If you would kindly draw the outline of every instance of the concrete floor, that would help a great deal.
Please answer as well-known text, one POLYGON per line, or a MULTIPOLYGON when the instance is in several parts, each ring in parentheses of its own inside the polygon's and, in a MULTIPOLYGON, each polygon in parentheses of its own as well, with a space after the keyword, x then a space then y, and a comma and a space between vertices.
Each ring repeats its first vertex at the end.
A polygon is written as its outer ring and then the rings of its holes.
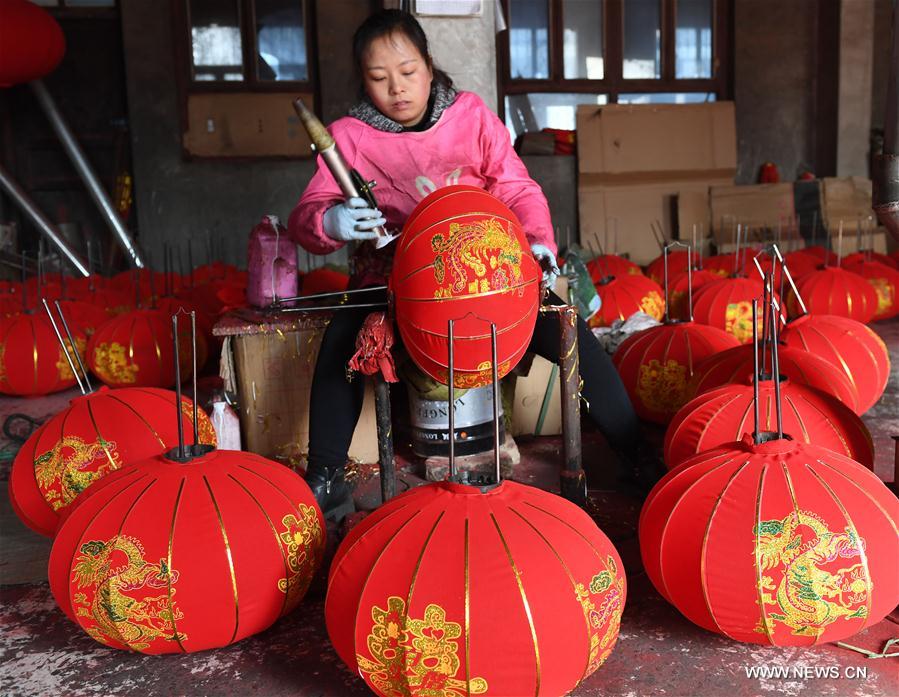
MULTIPOLYGON (((329 645, 323 621, 324 571, 320 572, 301 607, 265 632, 225 649, 197 654, 154 657, 118 652, 95 643, 57 609, 46 584, 46 564, 51 542, 28 531, 13 514, 6 496, 1 496, 0 511, 0 695, 255 695, 349 696, 370 694, 362 681, 346 670, 329 645)), ((705 631, 687 621, 655 592, 641 566, 635 526, 641 502, 610 491, 608 470, 601 466, 609 455, 598 432, 584 424, 585 467, 590 473, 589 512, 618 548, 627 572, 628 596, 618 644, 605 665, 571 693, 578 696, 611 695, 726 695, 733 697, 767 694, 896 697, 899 693, 899 658, 872 658, 831 643, 811 649, 777 649, 737 643, 705 631), (758 666, 825 670, 837 666, 843 678, 748 678, 746 670, 758 666)), ((895 447, 889 436, 899 433, 899 320, 872 325, 889 345, 893 364, 888 392, 864 418, 875 440, 878 475, 891 480, 895 447)), ((513 478, 548 489, 557 489, 557 472, 561 443, 558 437, 519 439, 522 460, 513 478)), ((71 393, 34 400, 0 399, 0 422, 10 412, 23 412, 42 419, 65 405, 71 393)), ((850 639, 849 644, 878 653, 889 639, 899 637, 899 612, 850 639)), ((0 440, 0 482, 5 486, 10 465, 11 443, 0 440)), ((359 503, 373 499, 378 482, 374 477, 360 484, 359 503)), ((329 530, 331 552, 336 544, 337 530, 329 530)), ((406 472, 404 482, 415 484, 418 478, 406 472)))

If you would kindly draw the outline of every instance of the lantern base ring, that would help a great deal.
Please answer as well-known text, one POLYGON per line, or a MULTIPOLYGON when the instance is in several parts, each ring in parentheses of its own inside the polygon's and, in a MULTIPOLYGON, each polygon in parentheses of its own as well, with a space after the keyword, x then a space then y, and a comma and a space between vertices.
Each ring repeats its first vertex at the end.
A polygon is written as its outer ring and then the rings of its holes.
POLYGON ((191 445, 185 445, 183 449, 183 456, 179 454, 179 447, 175 447, 165 453, 164 457, 169 460, 183 464, 187 463, 194 459, 204 456, 217 449, 215 446, 206 444, 193 444, 191 445))
POLYGON ((461 484, 478 488, 483 493, 487 493, 497 487, 502 482, 497 482, 493 476, 489 474, 464 471, 448 477, 448 481, 458 484, 461 484))

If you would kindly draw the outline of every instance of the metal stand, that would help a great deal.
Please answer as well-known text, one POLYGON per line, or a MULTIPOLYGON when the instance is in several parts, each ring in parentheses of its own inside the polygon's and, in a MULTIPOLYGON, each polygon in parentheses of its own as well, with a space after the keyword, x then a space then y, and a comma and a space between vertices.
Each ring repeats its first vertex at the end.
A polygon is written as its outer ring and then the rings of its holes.
POLYGON ((378 372, 374 377, 375 387, 375 402, 381 487, 382 503, 385 503, 396 494, 396 474, 392 433, 392 424, 390 398, 390 386, 378 372))

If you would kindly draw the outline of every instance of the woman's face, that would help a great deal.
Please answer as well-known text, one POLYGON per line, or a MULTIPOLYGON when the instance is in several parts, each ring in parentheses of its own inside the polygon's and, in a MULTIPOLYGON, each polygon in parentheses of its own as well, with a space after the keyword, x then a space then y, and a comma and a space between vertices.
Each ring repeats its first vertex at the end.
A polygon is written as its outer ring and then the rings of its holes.
POLYGON ((410 127, 419 123, 425 115, 429 99, 432 79, 432 72, 426 60, 401 31, 374 39, 370 45, 363 61, 363 76, 366 92, 379 111, 403 126, 410 127))

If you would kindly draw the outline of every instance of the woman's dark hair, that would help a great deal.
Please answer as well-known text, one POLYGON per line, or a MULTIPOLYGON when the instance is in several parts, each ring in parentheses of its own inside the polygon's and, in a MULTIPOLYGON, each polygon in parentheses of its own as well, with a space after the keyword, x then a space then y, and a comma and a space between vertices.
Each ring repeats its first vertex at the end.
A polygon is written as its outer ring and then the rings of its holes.
POLYGON ((434 65, 428 46, 428 42, 425 32, 419 23, 410 13, 399 10, 383 10, 368 17, 357 29, 353 38, 353 54, 355 67, 361 81, 363 74, 363 60, 372 42, 381 37, 401 32, 412 43, 424 58, 432 72, 434 82, 444 87, 451 88, 454 84, 449 75, 434 65))

